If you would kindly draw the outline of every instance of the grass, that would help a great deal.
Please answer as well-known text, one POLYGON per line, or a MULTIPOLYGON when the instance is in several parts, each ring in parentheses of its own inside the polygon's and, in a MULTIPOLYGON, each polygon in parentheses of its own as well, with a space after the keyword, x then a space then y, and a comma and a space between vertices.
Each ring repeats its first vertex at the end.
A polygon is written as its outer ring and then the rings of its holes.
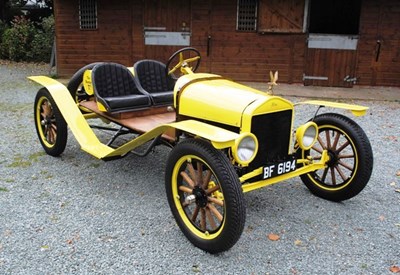
POLYGON ((29 155, 27 158, 19 154, 15 156, 14 157, 13 162, 6 166, 9 168, 26 168, 32 165, 33 162, 37 162, 39 161, 39 157, 45 155, 46 153, 42 151, 38 152, 36 152, 29 155))
POLYGON ((9 190, 8 189, 4 187, 0 187, 0 192, 9 192, 9 190))
POLYGON ((38 161, 38 158, 47 154, 43 151, 39 151, 39 152, 34 153, 30 155, 29 155, 28 159, 35 162, 38 161))
POLYGON ((6 166, 9 168, 26 168, 32 165, 33 164, 29 161, 26 161, 21 158, 14 158, 14 161, 10 164, 6 166))

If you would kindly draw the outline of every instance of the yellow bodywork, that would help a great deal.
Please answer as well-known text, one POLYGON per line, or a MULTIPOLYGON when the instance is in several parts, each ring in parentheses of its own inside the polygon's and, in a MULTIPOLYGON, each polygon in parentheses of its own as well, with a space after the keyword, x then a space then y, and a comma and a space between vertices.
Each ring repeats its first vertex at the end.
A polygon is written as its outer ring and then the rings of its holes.
POLYGON ((83 79, 83 85, 85 89, 85 92, 89 95, 94 95, 94 89, 92 83, 92 79, 91 70, 87 70, 84 72, 83 79))
POLYGON ((251 118, 255 115, 264 114, 284 110, 293 109, 293 105, 288 101, 282 98, 276 96, 272 96, 258 90, 223 78, 217 75, 199 73, 197 74, 191 74, 180 77, 175 86, 175 106, 179 111, 180 115, 202 119, 241 128, 242 132, 250 132, 251 118))
POLYGON ((306 101, 298 103, 296 104, 299 105, 303 105, 307 104, 311 105, 324 106, 349 110, 350 111, 356 116, 364 116, 369 108, 364 106, 349 104, 334 102, 325 101, 317 100, 312 100, 310 101, 306 101))
MULTIPOLYGON (((59 82, 51 78, 43 76, 33 76, 28 78, 47 88, 59 108, 72 132, 83 150, 100 159, 104 159, 123 156, 143 144, 161 135, 172 128, 180 130, 195 136, 209 140, 216 149, 234 148, 244 135, 251 133, 251 124, 254 116, 294 109, 294 104, 280 97, 274 96, 223 78, 217 75, 200 73, 198 74, 188 74, 179 78, 175 86, 174 95, 174 106, 179 116, 186 118, 184 120, 159 126, 137 137, 117 148, 112 148, 102 143, 96 136, 86 120, 95 116, 91 114, 84 116, 76 103, 65 86, 59 82), (223 128, 212 125, 208 122, 234 127, 239 130, 234 132, 223 128)), ((320 160, 316 161, 308 160, 297 160, 297 162, 307 164, 295 171, 260 181, 248 183, 250 179, 262 174, 263 167, 257 168, 240 177, 242 184, 243 191, 246 192, 279 182, 307 173, 324 168, 330 159, 325 149, 320 160)), ((356 116, 364 115, 368 108, 362 106, 314 100, 298 103, 339 108, 350 110, 356 116)), ((86 92, 93 94, 93 90, 90 69, 84 75, 84 85, 86 92)), ((292 124, 294 111, 292 114, 292 124)))
POLYGON ((33 76, 28 78, 46 87, 52 96, 72 132, 83 150, 100 159, 104 159, 113 157, 122 156, 139 146, 164 133, 170 128, 178 129, 209 140, 216 148, 221 149, 233 146, 236 139, 240 138, 239 134, 214 126, 194 120, 189 120, 162 125, 151 130, 115 149, 100 142, 89 125, 71 96, 67 88, 59 82, 51 78, 44 76, 33 76))
MULTIPOLYGON (((329 158, 327 150, 323 150, 322 155, 320 160, 316 162, 313 162, 309 160, 307 161, 308 165, 299 168, 292 172, 274 177, 272 178, 250 183, 244 183, 253 177, 261 175, 263 171, 263 166, 239 178, 241 182, 245 184, 242 185, 243 192, 247 192, 251 191, 270 185, 290 179, 316 170, 323 169, 326 167, 326 164, 329 160, 329 158)), ((297 160, 301 162, 305 160, 297 160)))

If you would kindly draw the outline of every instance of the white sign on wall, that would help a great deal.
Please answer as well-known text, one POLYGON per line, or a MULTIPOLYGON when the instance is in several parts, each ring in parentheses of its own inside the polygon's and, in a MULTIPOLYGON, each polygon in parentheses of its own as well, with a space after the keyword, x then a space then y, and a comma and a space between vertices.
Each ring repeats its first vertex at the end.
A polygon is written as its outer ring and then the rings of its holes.
POLYGON ((358 40, 358 36, 338 35, 328 35, 310 34, 308 38, 308 48, 327 49, 350 50, 356 50, 357 48, 358 40))
POLYGON ((189 32, 176 32, 154 31, 145 31, 145 45, 154 45, 175 46, 190 46, 190 39, 191 33, 189 32))

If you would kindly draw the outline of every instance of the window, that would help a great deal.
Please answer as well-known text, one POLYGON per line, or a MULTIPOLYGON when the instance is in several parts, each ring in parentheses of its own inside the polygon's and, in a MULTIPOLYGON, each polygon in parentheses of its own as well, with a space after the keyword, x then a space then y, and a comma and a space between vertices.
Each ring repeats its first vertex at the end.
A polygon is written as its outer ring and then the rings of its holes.
POLYGON ((331 34, 355 35, 359 33, 359 24, 361 9, 361 0, 354 0, 350 1, 346 0, 335 0, 321 1, 311 0, 309 31, 310 33, 331 34))
POLYGON ((237 25, 236 30, 241 31, 256 31, 257 25, 257 16, 258 0, 238 0, 237 5, 237 25))
POLYGON ((97 28, 97 0, 79 0, 79 11, 80 29, 83 30, 96 30, 97 28))

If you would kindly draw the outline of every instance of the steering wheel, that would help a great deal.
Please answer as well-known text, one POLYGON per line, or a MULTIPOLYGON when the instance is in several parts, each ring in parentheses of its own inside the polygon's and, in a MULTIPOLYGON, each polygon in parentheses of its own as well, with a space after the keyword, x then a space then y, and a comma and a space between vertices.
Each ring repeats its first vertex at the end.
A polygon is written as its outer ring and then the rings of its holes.
POLYGON ((171 76, 176 79, 179 78, 174 75, 174 74, 179 68, 180 70, 181 75, 182 75, 195 72, 198 68, 200 64, 201 56, 198 50, 194 48, 190 47, 186 47, 179 50, 174 53, 169 59, 166 65, 167 74, 171 76), (170 69, 171 64, 176 64, 174 63, 173 63, 175 59, 179 54, 179 61, 175 61, 176 63, 177 64, 170 69), (189 66, 189 64, 195 62, 194 66, 189 66), (194 57, 190 57, 192 53, 194 53, 194 57), (187 58, 184 57, 186 54, 187 58))

